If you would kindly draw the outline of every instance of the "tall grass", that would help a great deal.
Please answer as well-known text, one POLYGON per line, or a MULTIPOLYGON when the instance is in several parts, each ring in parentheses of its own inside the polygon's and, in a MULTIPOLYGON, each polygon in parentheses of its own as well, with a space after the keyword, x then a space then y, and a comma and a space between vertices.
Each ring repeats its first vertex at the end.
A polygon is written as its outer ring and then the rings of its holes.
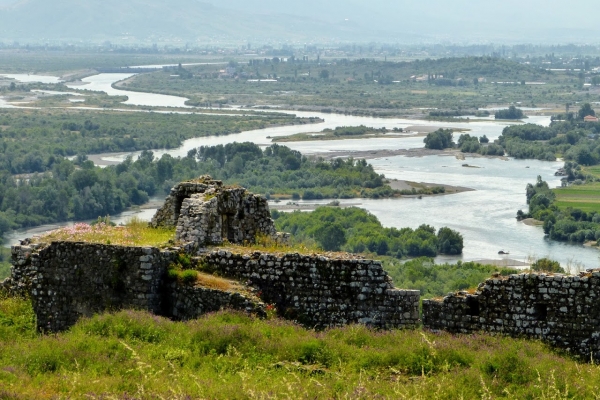
POLYGON ((282 253, 280 252, 306 254, 322 253, 323 249, 319 247, 316 243, 306 240, 298 240, 292 237, 291 236, 287 242, 282 241, 278 241, 267 235, 257 235, 254 242, 246 242, 243 244, 234 244, 226 242, 221 246, 218 247, 235 251, 257 251, 273 253, 282 253))
POLYGON ((92 243, 111 244, 127 246, 154 246, 159 247, 167 245, 170 241, 174 239, 175 233, 174 229, 156 228, 149 227, 147 222, 142 221, 138 218, 134 217, 122 226, 113 226, 109 223, 104 222, 100 222, 94 225, 80 223, 53 231, 33 239, 40 242, 61 241, 79 241, 92 243))
POLYGON ((556 399, 571 398, 597 398, 600 391, 600 370, 598 366, 581 363, 555 353, 539 342, 484 335, 454 335, 421 331, 373 331, 361 326, 352 326, 320 332, 311 331, 278 319, 263 321, 238 313, 220 312, 186 323, 174 322, 142 312, 130 311, 101 315, 81 321, 68 332, 50 336, 38 336, 35 332, 30 305, 26 300, 3 298, 0 302, 0 398, 213 398, 217 399, 276 398, 310 399, 375 398, 387 399, 528 398, 556 399))

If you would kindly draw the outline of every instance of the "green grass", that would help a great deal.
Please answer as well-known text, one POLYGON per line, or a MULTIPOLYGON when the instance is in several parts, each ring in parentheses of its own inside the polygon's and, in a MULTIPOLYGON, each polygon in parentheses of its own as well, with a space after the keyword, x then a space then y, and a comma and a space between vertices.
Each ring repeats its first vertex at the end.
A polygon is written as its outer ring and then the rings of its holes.
POLYGON ((123 226, 114 226, 108 225, 103 222, 93 225, 82 223, 75 224, 74 226, 62 228, 48 233, 39 237, 34 237, 34 241, 41 242, 63 241, 82 242, 109 244, 127 246, 147 246, 162 247, 166 245, 175 238, 175 229, 155 228, 149 227, 147 222, 142 221, 136 218, 132 218, 123 226))
POLYGON ((594 176, 595 177, 600 178, 600 165, 595 166, 583 167, 582 170, 584 174, 590 174, 594 176))
MULTIPOLYGON (((593 184, 577 185, 572 185, 567 188, 563 188, 552 190, 556 195, 556 200, 554 203, 557 207, 562 208, 572 207, 587 212, 593 211, 600 212, 600 183, 591 183, 593 184)), ((600 167, 595 168, 600 171, 600 167)))
POLYGON ((9 262, 5 261, 1 262, 0 263, 0 281, 4 280, 6 278, 10 275, 10 271, 11 265, 9 262))
POLYGON ((540 342, 485 335, 454 335, 416 330, 373 331, 361 326, 351 326, 320 332, 309 330, 279 319, 261 320, 230 312, 211 314, 192 322, 174 322, 139 311, 123 311, 82 320, 68 332, 49 336, 35 334, 31 305, 27 300, 0 298, 0 398, 16 399, 27 398, 47 399, 54 398, 212 398, 216 399, 277 398, 311 399, 376 398, 386 399, 527 398, 593 398, 600 390, 600 370, 598 366, 581 363, 555 353, 540 342))

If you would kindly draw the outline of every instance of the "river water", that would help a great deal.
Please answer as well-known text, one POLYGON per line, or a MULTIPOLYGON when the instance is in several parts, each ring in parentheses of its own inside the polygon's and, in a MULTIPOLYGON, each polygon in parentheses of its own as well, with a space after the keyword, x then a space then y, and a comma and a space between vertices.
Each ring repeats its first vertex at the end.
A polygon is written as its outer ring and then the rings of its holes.
MULTIPOLYGON (((515 220, 516 211, 527 207, 525 201, 525 185, 534 182, 539 175, 553 187, 561 183, 553 174, 563 163, 528 160, 473 158, 467 157, 466 161, 447 156, 431 156, 417 157, 395 156, 369 159, 375 169, 390 178, 468 187, 476 190, 453 195, 379 200, 353 199, 341 202, 361 203, 361 207, 376 215, 385 227, 416 227, 424 223, 437 227, 448 226, 461 232, 464 237, 464 254, 459 257, 441 257, 445 261, 491 259, 501 259, 498 250, 510 252, 509 259, 527 262, 533 258, 548 257, 560 261, 563 266, 576 269, 597 267, 600 254, 597 250, 578 245, 553 242, 545 239, 541 227, 528 226, 515 220), (462 167, 466 162, 474 168, 462 167)), ((270 137, 318 131, 327 128, 362 125, 391 129, 396 127, 418 131, 420 126, 450 127, 468 130, 471 135, 480 136, 485 134, 491 140, 495 140, 509 123, 492 121, 454 122, 436 122, 389 118, 362 117, 314 112, 293 112, 300 117, 318 117, 326 121, 321 124, 279 127, 250 131, 224 136, 198 138, 187 140, 180 148, 167 150, 155 149, 156 157, 166 153, 176 156, 185 156, 189 150, 201 146, 250 141, 264 146, 271 144, 270 137)), ((285 142, 286 146, 306 154, 311 154, 335 151, 350 151, 412 149, 423 147, 423 137, 303 142, 285 142)), ((114 82, 130 77, 133 74, 100 74, 86 78, 87 85, 72 88, 103 91, 112 95, 128 95, 127 103, 142 106, 183 107, 186 99, 180 97, 118 90, 111 87, 114 82)), ((550 117, 530 117, 527 122, 545 125, 550 123, 550 117)), ((11 242, 36 232, 27 229, 10 236, 11 242)), ((105 161, 122 161, 128 154, 101 156, 105 161)), ((141 218, 150 219, 155 210, 144 210, 138 213, 141 218)), ((128 218, 132 212, 127 212, 112 219, 118 221, 128 218)), ((45 227, 37 227, 35 231, 43 231, 45 227)))

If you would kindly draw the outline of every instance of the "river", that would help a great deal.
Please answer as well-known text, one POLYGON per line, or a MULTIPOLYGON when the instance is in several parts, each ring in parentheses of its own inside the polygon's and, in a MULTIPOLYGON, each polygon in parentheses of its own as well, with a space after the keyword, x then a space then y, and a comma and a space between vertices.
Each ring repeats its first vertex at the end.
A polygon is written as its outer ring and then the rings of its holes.
MULTIPOLYGON (((375 169, 390 178, 469 187, 476 190, 453 195, 379 200, 351 199, 346 202, 361 202, 360 206, 377 216, 384 225, 390 227, 416 227, 424 223, 437 227, 448 226, 461 232, 464 237, 465 248, 463 256, 438 258, 444 261, 491 259, 499 259, 498 250, 510 252, 510 259, 526 262, 534 258, 547 257, 560 261, 563 266, 576 269, 597 267, 600 254, 597 250, 578 245, 554 242, 546 239, 540 227, 528 226, 515 220, 516 211, 527 207, 525 201, 525 185, 534 182, 539 175, 553 187, 561 183, 553 174, 563 163, 529 160, 469 158, 465 161, 446 156, 431 156, 417 157, 395 156, 369 159, 375 169), (466 162, 475 168, 462 167, 466 162)), ((288 111, 300 117, 318 117, 324 120, 322 124, 277 127, 222 136, 196 138, 185 141, 180 148, 167 150, 157 149, 153 152, 159 157, 166 153, 176 156, 185 156, 190 149, 202 146, 248 141, 267 146, 272 143, 266 136, 274 137, 338 127, 362 125, 391 129, 395 127, 418 131, 420 126, 450 127, 468 130, 471 135, 480 136, 485 134, 490 140, 495 140, 510 123, 493 121, 453 122, 437 122, 390 118, 363 117, 313 112, 288 111)), ((390 149, 414 149, 423 147, 423 137, 388 138, 301 142, 285 142, 286 146, 307 154, 335 151, 357 151, 390 149)), ((128 95, 126 103, 143 106, 183 107, 186 99, 181 97, 118 90, 111 87, 113 83, 131 76, 133 74, 101 74, 85 78, 86 85, 72 88, 104 91, 112 95, 128 95)), ((101 155, 101 160, 116 162, 136 153, 101 155)), ((551 118, 535 116, 526 121, 547 126, 551 118)), ((25 230, 9 237, 13 241, 36 232, 25 230)), ((149 220, 154 210, 143 210, 138 216, 149 220)), ((129 212, 116 217, 116 221, 129 217, 129 212)), ((45 227, 37 227, 38 232, 45 227)))

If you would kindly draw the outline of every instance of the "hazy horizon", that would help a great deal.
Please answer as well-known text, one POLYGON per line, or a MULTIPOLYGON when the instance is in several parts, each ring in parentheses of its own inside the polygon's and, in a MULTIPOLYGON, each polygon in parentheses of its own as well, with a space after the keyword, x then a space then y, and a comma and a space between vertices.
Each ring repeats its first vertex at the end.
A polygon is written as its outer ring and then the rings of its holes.
POLYGON ((488 43, 597 44, 600 31, 594 12, 594 4, 589 0, 575 0, 564 6, 542 0, 485 0, 476 4, 467 0, 425 0, 420 2, 373 0, 367 3, 356 0, 334 0, 326 2, 314 0, 299 2, 275 0, 177 0, 169 2, 130 0, 115 1, 103 0, 57 0, 50 2, 42 0, 0 0, 0 40, 71 40, 94 41, 124 39, 140 42, 162 40, 182 41, 223 40, 239 41, 252 40, 279 42, 332 42, 429 43, 488 43))

